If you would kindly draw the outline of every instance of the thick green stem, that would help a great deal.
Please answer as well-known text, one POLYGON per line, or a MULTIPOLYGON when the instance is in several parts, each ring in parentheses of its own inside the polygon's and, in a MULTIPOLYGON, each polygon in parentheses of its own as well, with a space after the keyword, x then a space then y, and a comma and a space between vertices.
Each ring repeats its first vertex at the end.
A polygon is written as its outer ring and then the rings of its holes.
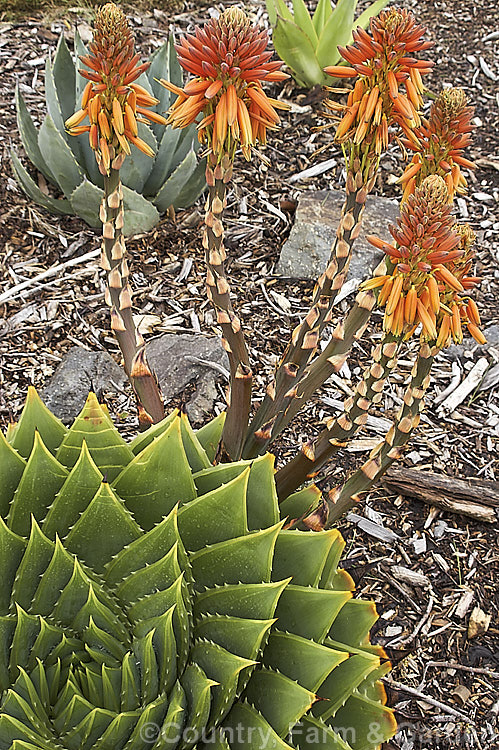
POLYGON ((346 279, 350 262, 353 243, 360 233, 363 213, 367 196, 373 184, 377 166, 377 162, 370 163, 369 167, 362 168, 360 160, 356 158, 348 172, 346 188, 347 194, 335 240, 331 249, 330 260, 325 272, 319 278, 315 288, 311 307, 306 317, 293 332, 291 340, 277 369, 274 382, 267 390, 267 394, 252 420, 242 455, 249 458, 264 452, 277 433, 275 428, 281 417, 297 394, 297 385, 301 379, 307 366, 315 354, 324 328, 331 321, 334 302, 346 279))
POLYGON ((111 168, 109 175, 104 175, 104 196, 101 206, 100 218, 103 224, 103 237, 101 263, 107 274, 106 300, 111 309, 111 327, 115 335, 122 353, 125 371, 131 382, 138 402, 139 420, 141 428, 146 429, 152 423, 160 422, 164 415, 164 408, 159 386, 147 363, 145 355, 145 344, 141 336, 136 330, 132 314, 128 266, 125 256, 125 242, 123 234, 124 211, 123 206, 123 195, 119 170, 111 168))
POLYGON ((217 322, 222 330, 222 343, 228 355, 230 368, 230 391, 228 409, 222 437, 222 454, 226 453, 232 461, 240 458, 244 439, 247 429, 251 404, 252 376, 249 357, 240 321, 233 309, 230 297, 230 289, 226 276, 224 264, 226 256, 223 240, 224 231, 222 221, 223 212, 226 202, 226 189, 232 175, 232 159, 226 154, 218 164, 214 157, 209 157, 206 174, 209 191, 205 219, 205 231, 203 242, 207 267, 207 294, 217 312, 217 322))
POLYGON ((279 497, 283 499, 308 479, 313 478, 324 464, 339 450, 344 446, 367 421, 369 408, 381 400, 383 389, 390 372, 395 365, 402 339, 387 333, 381 343, 374 347, 371 353, 372 363, 366 369, 352 396, 345 401, 343 414, 330 420, 325 428, 315 440, 305 444, 293 459, 276 473, 276 486, 279 497))
POLYGON ((403 447, 408 441, 412 431, 418 426, 426 392, 430 382, 430 373, 434 358, 439 351, 433 344, 423 344, 414 367, 410 383, 405 392, 404 403, 395 421, 382 442, 374 450, 367 461, 340 487, 330 492, 328 502, 328 514, 326 527, 330 527, 349 509, 356 506, 360 502, 359 494, 368 490, 387 470, 400 456, 403 447))

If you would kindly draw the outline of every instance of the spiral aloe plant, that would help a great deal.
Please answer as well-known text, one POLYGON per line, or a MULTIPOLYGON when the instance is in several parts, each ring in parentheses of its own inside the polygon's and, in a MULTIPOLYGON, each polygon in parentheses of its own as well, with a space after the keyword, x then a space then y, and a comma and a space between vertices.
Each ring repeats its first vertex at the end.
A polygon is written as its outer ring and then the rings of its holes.
POLYGON ((353 580, 337 566, 344 543, 336 530, 317 532, 284 530, 276 499, 272 455, 216 466, 211 465, 223 424, 223 415, 194 433, 185 416, 176 412, 126 444, 92 393, 69 431, 48 410, 31 387, 20 421, 0 437, 0 566, 0 749, 139 750, 173 747, 259 748, 320 747, 340 750, 376 748, 394 732, 394 720, 379 679, 390 667, 381 648, 369 643, 369 631, 377 616, 373 603, 352 598, 353 580))
MULTIPOLYGON (((100 226, 99 209, 103 195, 103 177, 99 170, 86 133, 73 137, 66 131, 65 122, 79 108, 86 81, 77 72, 77 68, 65 41, 61 35, 53 61, 47 59, 45 70, 45 81, 47 113, 38 131, 20 92, 16 91, 16 100, 18 127, 25 151, 33 166, 55 187, 59 189, 63 197, 57 199, 43 192, 29 174, 15 152, 11 153, 14 175, 29 197, 53 213, 78 215, 92 226, 100 226)), ((125 206, 125 234, 129 235, 150 230, 159 221, 160 213, 171 207, 180 208, 192 205, 205 186, 204 165, 196 156, 199 147, 194 126, 180 133, 157 122, 148 123, 138 122, 138 137, 156 154, 153 158, 134 146, 121 169, 125 206)), ((158 101, 152 111, 160 114, 169 109, 171 94, 155 80, 166 75, 180 86, 182 75, 171 38, 151 56, 149 68, 135 82, 158 101)), ((75 38, 75 53, 85 58, 89 52, 76 31, 75 38)))

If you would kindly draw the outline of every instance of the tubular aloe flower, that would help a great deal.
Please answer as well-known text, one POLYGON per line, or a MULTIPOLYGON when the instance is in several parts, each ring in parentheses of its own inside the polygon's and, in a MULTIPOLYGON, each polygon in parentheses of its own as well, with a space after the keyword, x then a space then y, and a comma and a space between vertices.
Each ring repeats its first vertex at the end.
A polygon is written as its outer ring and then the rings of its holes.
POLYGON ((155 154, 148 144, 138 137, 137 122, 151 121, 165 125, 167 119, 147 108, 159 102, 134 81, 150 66, 149 62, 139 64, 140 55, 134 53, 134 40, 125 15, 114 3, 107 3, 98 11, 95 22, 93 39, 88 56, 81 56, 80 60, 91 70, 80 69, 80 74, 89 81, 82 95, 81 109, 69 118, 65 123, 69 133, 74 136, 88 131, 90 147, 94 150, 100 173, 108 176, 111 166, 118 170, 126 155, 130 153, 130 142, 150 157, 155 154), (90 125, 81 124, 88 117, 90 125))
POLYGON ((393 8, 382 12, 370 21, 371 34, 359 27, 353 34, 354 44, 338 48, 349 66, 328 66, 324 71, 335 78, 349 78, 357 76, 355 87, 349 92, 346 106, 333 102, 326 102, 326 106, 334 112, 342 112, 343 116, 336 132, 336 140, 343 142, 352 139, 355 145, 366 140, 374 145, 375 153, 379 155, 388 143, 388 128, 395 124, 401 128, 407 139, 417 145, 412 130, 421 123, 418 111, 422 104, 423 85, 421 75, 430 71, 433 63, 423 60, 418 60, 413 55, 431 47, 432 43, 422 39, 426 29, 416 23, 411 12, 404 9, 393 8))
POLYGON ((182 128, 193 122, 202 112, 203 118, 199 124, 199 140, 210 148, 213 153, 220 157, 226 153, 232 156, 239 142, 244 156, 249 161, 252 147, 257 143, 265 145, 267 129, 275 129, 280 120, 276 110, 289 108, 285 104, 267 96, 262 87, 262 81, 282 81, 289 77, 280 71, 281 61, 271 61, 272 51, 266 51, 268 40, 267 32, 251 26, 249 19, 241 9, 233 7, 226 10, 216 19, 212 19, 202 28, 196 28, 194 34, 187 34, 176 47, 180 64, 187 71, 196 76, 182 89, 165 80, 160 81, 163 85, 178 96, 170 111, 168 124, 182 128))
POLYGON ((417 144, 413 139, 405 138, 401 140, 405 146, 415 152, 413 157, 400 179, 404 190, 403 201, 409 196, 427 175, 438 174, 444 178, 449 192, 449 200, 452 201, 455 192, 464 193, 467 183, 461 171, 461 166, 473 170, 475 165, 463 156, 463 150, 470 144, 473 127, 471 120, 475 109, 468 105, 468 100, 463 90, 458 88, 443 90, 432 105, 428 119, 423 118, 421 126, 416 131, 417 144))
MULTIPOLYGON (((395 243, 391 244, 373 236, 367 236, 369 242, 386 253, 387 274, 373 277, 362 285, 362 289, 378 289, 378 303, 385 307, 384 330, 398 336, 405 334, 408 339, 421 323, 423 340, 433 341, 438 338, 445 344, 450 330, 457 331, 458 314, 451 315, 453 306, 459 310, 468 308, 457 295, 465 290, 462 280, 466 277, 466 283, 473 285, 477 280, 467 276, 471 265, 469 236, 458 233, 448 200, 448 191, 444 179, 436 174, 423 179, 422 184, 401 208, 401 214, 396 226, 389 227, 395 243), (441 338, 439 330, 444 326, 444 333, 441 338), (451 329, 450 316, 455 321, 451 329), (466 252, 466 262, 461 261, 466 252)), ((471 334, 477 327, 477 310, 471 322, 471 334)), ((476 306, 473 301, 470 310, 475 311, 476 306)))

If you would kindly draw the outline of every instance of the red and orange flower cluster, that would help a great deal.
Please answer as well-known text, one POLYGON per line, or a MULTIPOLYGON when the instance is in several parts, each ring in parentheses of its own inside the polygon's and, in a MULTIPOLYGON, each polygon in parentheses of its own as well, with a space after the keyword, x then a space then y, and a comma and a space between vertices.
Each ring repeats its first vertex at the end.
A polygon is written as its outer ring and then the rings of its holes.
POLYGON ((403 138, 402 142, 409 149, 415 152, 411 162, 400 179, 404 190, 403 201, 409 196, 427 175, 440 174, 445 180, 449 194, 449 200, 453 200, 454 192, 463 193, 467 184, 460 167, 474 169, 474 164, 463 156, 463 150, 470 144, 473 127, 472 120, 474 109, 469 105, 463 89, 453 88, 442 91, 431 107, 428 119, 423 118, 421 126, 415 132, 417 143, 413 139, 403 138))
POLYGON ((479 328, 480 320, 476 303, 468 297, 458 296, 474 286, 479 279, 469 276, 473 260, 472 245, 472 234, 468 228, 457 227, 451 213, 445 181, 437 174, 426 178, 404 204, 396 226, 389 227, 395 244, 388 243, 374 236, 367 236, 369 242, 386 253, 387 274, 373 277, 362 285, 362 289, 378 289, 378 302, 385 310, 383 325, 385 331, 409 338, 421 323, 424 340, 436 342, 439 347, 445 347, 452 339, 461 341, 463 324, 467 326, 470 333, 481 344, 486 340, 479 328))
POLYGON ((171 108, 168 123, 174 127, 183 128, 194 122, 202 112, 203 117, 198 126, 200 142, 208 145, 209 149, 219 158, 223 154, 233 155, 236 145, 240 143, 244 157, 249 160, 252 148, 256 143, 265 144, 267 129, 274 129, 281 122, 276 110, 289 108, 285 104, 267 96, 262 87, 262 81, 282 81, 289 77, 279 70, 282 65, 281 61, 271 61, 272 51, 266 51, 268 40, 267 32, 251 26, 248 18, 243 11, 234 6, 222 12, 218 19, 212 19, 201 28, 197 27, 193 34, 187 34, 176 47, 179 61, 184 69, 196 76, 183 89, 165 80, 160 81, 166 88, 176 94, 177 98, 171 108))
POLYGON ((422 104, 423 75, 431 70, 432 62, 417 59, 414 55, 432 46, 431 42, 424 41, 423 36, 426 29, 416 23, 412 14, 404 9, 393 8, 381 12, 378 17, 370 19, 370 34, 359 27, 353 33, 354 43, 346 48, 337 47, 349 66, 338 65, 326 67, 325 72, 335 78, 349 78, 358 76, 353 89, 349 92, 346 106, 329 100, 325 105, 334 112, 342 112, 343 116, 336 131, 336 140, 342 142, 350 140, 357 146, 365 141, 373 146, 377 156, 388 146, 388 128, 394 124, 400 127, 408 140, 417 144, 413 131, 421 122, 418 112, 422 104))
POLYGON ((155 155, 150 146, 138 136, 138 122, 152 121, 166 125, 165 117, 147 109, 159 102, 135 81, 149 67, 149 62, 139 64, 140 55, 134 53, 134 42, 131 30, 123 13, 114 3, 108 3, 98 10, 95 22, 93 40, 89 47, 90 54, 79 58, 90 70, 80 69, 80 74, 89 81, 82 95, 81 109, 69 118, 65 123, 69 133, 75 135, 88 132, 90 145, 94 151, 101 174, 109 174, 110 167, 119 168, 125 156, 130 153, 130 142, 149 156, 155 155), (90 125, 80 125, 88 117, 90 125))

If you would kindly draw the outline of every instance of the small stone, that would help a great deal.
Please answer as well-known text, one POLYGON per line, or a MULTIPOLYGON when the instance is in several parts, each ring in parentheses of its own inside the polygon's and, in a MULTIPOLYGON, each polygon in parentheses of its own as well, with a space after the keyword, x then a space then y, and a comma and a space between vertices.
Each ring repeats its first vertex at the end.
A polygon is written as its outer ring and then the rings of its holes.
POLYGON ((147 359, 158 380, 166 404, 176 396, 182 395, 189 385, 193 384, 195 388, 186 405, 186 413, 193 424, 204 421, 207 416, 213 416, 213 406, 218 397, 217 382, 228 383, 222 372, 227 371, 229 366, 227 356, 218 338, 209 338, 202 335, 188 334, 166 334, 149 342, 147 346, 147 359), (195 360, 202 360, 205 364, 195 360))
MULTIPOLYGON (((276 269, 276 273, 288 278, 316 279, 326 268, 344 202, 344 192, 334 191, 305 191, 300 198, 293 227, 288 240, 284 243, 276 269)), ((399 213, 398 204, 390 199, 375 196, 368 196, 361 232, 354 244, 349 276, 364 280, 382 259, 383 253, 369 244, 365 239, 365 234, 374 234, 389 242, 391 238, 387 226, 395 221, 399 213)))
POLYGON ((484 612, 480 607, 476 606, 471 613, 468 625, 468 631, 467 635, 468 639, 471 639, 486 632, 488 630, 491 620, 491 615, 484 612))
POLYGON ((71 423, 84 406, 88 392, 92 390, 98 394, 112 392, 116 393, 122 391, 127 380, 124 372, 108 353, 101 351, 93 352, 77 346, 69 350, 64 356, 56 371, 41 392, 41 397, 50 410, 65 423, 71 423))

